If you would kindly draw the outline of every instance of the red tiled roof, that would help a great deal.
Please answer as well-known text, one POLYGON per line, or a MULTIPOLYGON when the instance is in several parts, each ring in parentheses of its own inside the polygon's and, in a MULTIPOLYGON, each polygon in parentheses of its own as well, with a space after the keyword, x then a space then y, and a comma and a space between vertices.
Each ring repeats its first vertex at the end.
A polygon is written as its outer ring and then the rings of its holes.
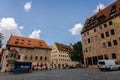
POLYGON ((85 32, 90 29, 96 27, 96 26, 101 24, 106 21, 112 18, 114 18, 114 17, 120 15, 120 0, 118 0, 116 1, 104 9, 102 10, 98 10, 100 11, 96 14, 87 19, 84 25, 83 29, 81 33, 85 32), (97 19, 101 16, 104 16, 105 17, 104 21, 100 23, 100 21, 99 23, 97 19), (115 10, 114 13, 115 11, 115 16, 113 17, 110 16, 110 15, 112 12, 111 11, 113 8, 114 6, 115 10))
POLYGON ((68 51, 68 52, 72 50, 71 46, 66 45, 58 43, 55 43, 58 49, 59 50, 64 51, 68 51))
POLYGON ((46 41, 36 39, 28 38, 16 36, 11 36, 7 43, 7 46, 11 46, 20 47, 33 48, 38 48, 51 49, 45 42, 46 41))

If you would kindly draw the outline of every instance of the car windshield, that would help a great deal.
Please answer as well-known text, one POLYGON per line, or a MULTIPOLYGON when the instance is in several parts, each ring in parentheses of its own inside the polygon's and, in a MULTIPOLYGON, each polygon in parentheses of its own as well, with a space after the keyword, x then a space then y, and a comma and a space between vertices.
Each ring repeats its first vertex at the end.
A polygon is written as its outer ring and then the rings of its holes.
POLYGON ((98 64, 105 65, 105 62, 98 62, 100 63, 98 64))

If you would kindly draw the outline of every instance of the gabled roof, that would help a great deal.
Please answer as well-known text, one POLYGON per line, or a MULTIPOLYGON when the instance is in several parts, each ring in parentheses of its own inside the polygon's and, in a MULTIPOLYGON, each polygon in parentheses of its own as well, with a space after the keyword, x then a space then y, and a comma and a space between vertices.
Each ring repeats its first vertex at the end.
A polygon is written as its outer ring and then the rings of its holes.
POLYGON ((99 12, 87 19, 85 23, 81 33, 86 32, 86 31, 91 29, 103 23, 104 22, 109 20, 115 17, 116 16, 120 15, 120 0, 118 0, 116 1, 104 9, 103 10, 99 10, 99 12), (103 22, 99 22, 98 19, 102 16, 105 18, 103 22), (110 15, 114 12, 115 14, 115 16, 111 17, 110 15), (112 12, 113 7, 115 10, 115 11, 112 12))
POLYGON ((55 44, 58 50, 63 51, 67 51, 68 52, 72 51, 72 50, 71 46, 65 45, 60 43, 56 43, 55 41, 55 44))
POLYGON ((36 39, 28 38, 17 36, 11 36, 7 43, 7 46, 22 47, 29 48, 38 48, 51 49, 45 42, 46 41, 36 39))

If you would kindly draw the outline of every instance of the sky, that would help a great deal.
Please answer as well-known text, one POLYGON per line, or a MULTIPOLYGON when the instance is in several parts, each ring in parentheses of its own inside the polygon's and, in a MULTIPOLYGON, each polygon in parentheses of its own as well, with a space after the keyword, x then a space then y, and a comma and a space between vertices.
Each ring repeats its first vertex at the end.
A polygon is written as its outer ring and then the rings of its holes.
POLYGON ((80 33, 82 29, 86 19, 93 15, 97 13, 99 9, 103 9, 107 6, 114 2, 116 0, 0 0, 0 33, 2 33, 4 37, 3 44, 4 46, 11 35, 18 36, 29 37, 27 38, 41 39, 45 41, 48 45, 52 45, 54 42, 58 42, 64 44, 73 44, 77 42, 77 41, 81 41, 81 37, 80 33))

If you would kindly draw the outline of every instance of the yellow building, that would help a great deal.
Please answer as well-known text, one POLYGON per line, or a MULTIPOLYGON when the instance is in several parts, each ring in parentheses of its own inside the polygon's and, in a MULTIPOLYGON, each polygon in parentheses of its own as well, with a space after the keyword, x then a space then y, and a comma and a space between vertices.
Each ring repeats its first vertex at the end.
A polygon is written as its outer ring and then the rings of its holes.
POLYGON ((97 64, 98 60, 103 59, 114 59, 118 61, 120 61, 120 0, 118 0, 116 1, 102 10, 99 10, 99 12, 87 19, 84 25, 82 32, 81 31, 82 38, 83 52, 84 56, 85 66, 91 68, 97 68, 97 64))
POLYGON ((55 42, 52 47, 50 61, 52 69, 62 69, 66 68, 70 66, 75 66, 75 62, 74 61, 73 63, 69 57, 68 53, 72 50, 72 47, 70 46, 59 43, 57 43, 55 42))
POLYGON ((9 65, 10 57, 8 58, 9 55, 11 50, 13 51, 13 50, 17 52, 18 54, 17 53, 17 57, 16 61, 25 62, 32 62, 32 68, 33 70, 44 69, 48 69, 49 67, 50 58, 50 54, 51 48, 44 42, 46 41, 35 39, 22 37, 16 36, 11 36, 7 43, 6 48, 6 49, 3 54, 1 62, 3 67, 2 68, 1 72, 8 71, 9 65))

